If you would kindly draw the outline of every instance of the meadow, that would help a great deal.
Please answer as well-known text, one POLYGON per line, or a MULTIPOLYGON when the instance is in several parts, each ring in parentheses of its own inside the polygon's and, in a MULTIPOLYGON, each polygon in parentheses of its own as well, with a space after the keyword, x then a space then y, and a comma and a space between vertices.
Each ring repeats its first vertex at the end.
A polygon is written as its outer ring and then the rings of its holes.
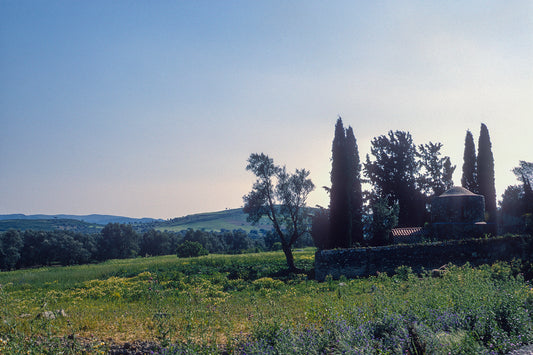
POLYGON ((520 262, 500 263, 478 267, 448 265, 438 276, 428 272, 415 276, 408 267, 399 267, 394 275, 379 274, 368 278, 334 280, 330 278, 320 284, 312 279, 314 248, 295 251, 296 265, 306 272, 299 274, 286 274, 283 252, 234 255, 211 255, 195 258, 178 258, 174 255, 109 261, 100 264, 20 270, 0 273, 0 354, 104 354, 117 344, 146 341, 151 351, 157 354, 485 354, 505 354, 533 341, 533 290, 521 273, 520 262))

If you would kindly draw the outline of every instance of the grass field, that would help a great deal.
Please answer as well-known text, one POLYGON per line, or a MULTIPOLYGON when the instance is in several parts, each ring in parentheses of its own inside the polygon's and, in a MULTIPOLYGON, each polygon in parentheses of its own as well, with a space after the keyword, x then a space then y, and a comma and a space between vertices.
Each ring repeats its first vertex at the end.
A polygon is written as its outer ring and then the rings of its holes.
MULTIPOLYGON (((533 305, 533 292, 530 284, 523 279, 516 265, 502 263, 478 268, 450 266, 441 277, 412 274, 408 268, 401 267, 393 277, 382 274, 373 277, 350 280, 328 280, 322 284, 310 279, 307 274, 290 275, 284 274, 285 262, 282 252, 236 255, 211 255, 198 258, 182 259, 172 256, 118 260, 92 265, 45 268, 0 273, 0 353, 12 354, 105 353, 112 344, 138 340, 153 341, 153 352, 164 354, 198 353, 295 354, 347 353, 356 354, 485 354, 502 354, 533 341, 532 317, 533 305)), ((295 251, 295 259, 298 267, 311 272, 313 265, 314 249, 295 251)))

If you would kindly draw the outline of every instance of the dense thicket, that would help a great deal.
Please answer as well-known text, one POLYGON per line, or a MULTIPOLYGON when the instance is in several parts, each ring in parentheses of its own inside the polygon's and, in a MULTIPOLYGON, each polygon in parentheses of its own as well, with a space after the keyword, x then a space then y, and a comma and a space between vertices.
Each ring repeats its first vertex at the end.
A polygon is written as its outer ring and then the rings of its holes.
MULTIPOLYGON (((5 270, 41 266, 82 264, 112 259, 129 258, 139 256, 151 256, 175 254, 179 246, 186 242, 193 242, 198 243, 210 253, 221 253, 230 254, 274 250, 280 250, 281 246, 276 236, 271 233, 261 236, 256 233, 247 233, 243 230, 212 232, 191 229, 176 233, 151 230, 139 235, 129 224, 108 224, 99 234, 85 234, 67 231, 36 231, 30 230, 22 232, 15 230, 11 230, 0 234, 0 269, 5 270)), ((305 235, 294 246, 299 247, 310 246, 314 244, 309 235, 305 235)))

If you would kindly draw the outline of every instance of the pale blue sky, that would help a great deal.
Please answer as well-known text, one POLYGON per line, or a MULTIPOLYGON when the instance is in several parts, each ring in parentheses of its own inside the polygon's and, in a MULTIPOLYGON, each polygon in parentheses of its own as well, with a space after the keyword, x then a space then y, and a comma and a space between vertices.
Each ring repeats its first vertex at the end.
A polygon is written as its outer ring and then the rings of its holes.
POLYGON ((245 169, 248 154, 262 151, 290 169, 307 168, 317 188, 308 203, 328 205, 328 197, 320 187, 329 183, 331 141, 337 115, 354 128, 362 159, 369 152, 371 139, 392 129, 411 131, 416 144, 439 140, 457 168, 454 181, 459 185, 465 132, 470 128, 477 142, 481 121, 487 124, 492 139, 498 197, 509 184, 517 183, 510 171, 521 160, 533 161, 533 6, 531 1, 374 1, 34 1, 0 0, 0 213, 93 213, 170 218, 194 213, 242 206, 242 196, 250 190, 254 179, 245 169))

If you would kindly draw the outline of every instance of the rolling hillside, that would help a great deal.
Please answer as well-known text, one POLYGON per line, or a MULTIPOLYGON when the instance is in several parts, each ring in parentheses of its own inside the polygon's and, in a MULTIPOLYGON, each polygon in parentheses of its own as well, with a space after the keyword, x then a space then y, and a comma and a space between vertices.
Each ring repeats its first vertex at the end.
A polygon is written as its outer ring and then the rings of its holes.
POLYGON ((0 220, 47 220, 60 219, 81 221, 93 224, 105 225, 109 223, 120 223, 124 224, 145 223, 163 221, 162 219, 146 218, 135 218, 119 216, 95 214, 87 215, 77 215, 61 214, 53 215, 37 214, 33 215, 15 214, 8 214, 6 215, 0 215, 0 220))
POLYGON ((257 225, 253 226, 246 220, 247 216, 240 208, 238 209, 230 209, 216 212, 195 214, 177 218, 162 222, 149 223, 157 230, 177 231, 186 230, 190 228, 195 229, 202 229, 208 231, 216 231, 227 230, 242 229, 248 232, 252 230, 264 231, 268 231, 272 229, 270 222, 267 218, 263 218, 257 225))
POLYGON ((103 225, 85 222, 77 220, 56 218, 52 219, 8 219, 0 220, 0 232, 6 231, 13 229, 23 231, 29 230, 42 231, 64 230, 90 234, 100 232, 103 227, 103 225))
POLYGON ((0 232, 11 229, 26 230, 41 230, 45 231, 56 230, 67 230, 85 233, 93 233, 98 232, 108 223, 124 223, 131 224, 136 231, 141 233, 150 229, 177 232, 189 229, 198 229, 208 231, 216 231, 242 229, 249 232, 256 229, 261 235, 273 229, 269 220, 265 217, 257 224, 253 226, 247 219, 247 215, 243 212, 241 208, 214 212, 202 213, 189 215, 168 220, 145 218, 139 219, 126 217, 105 215, 92 215, 82 216, 59 214, 61 215, 26 215, 20 214, 0 215, 0 232))

